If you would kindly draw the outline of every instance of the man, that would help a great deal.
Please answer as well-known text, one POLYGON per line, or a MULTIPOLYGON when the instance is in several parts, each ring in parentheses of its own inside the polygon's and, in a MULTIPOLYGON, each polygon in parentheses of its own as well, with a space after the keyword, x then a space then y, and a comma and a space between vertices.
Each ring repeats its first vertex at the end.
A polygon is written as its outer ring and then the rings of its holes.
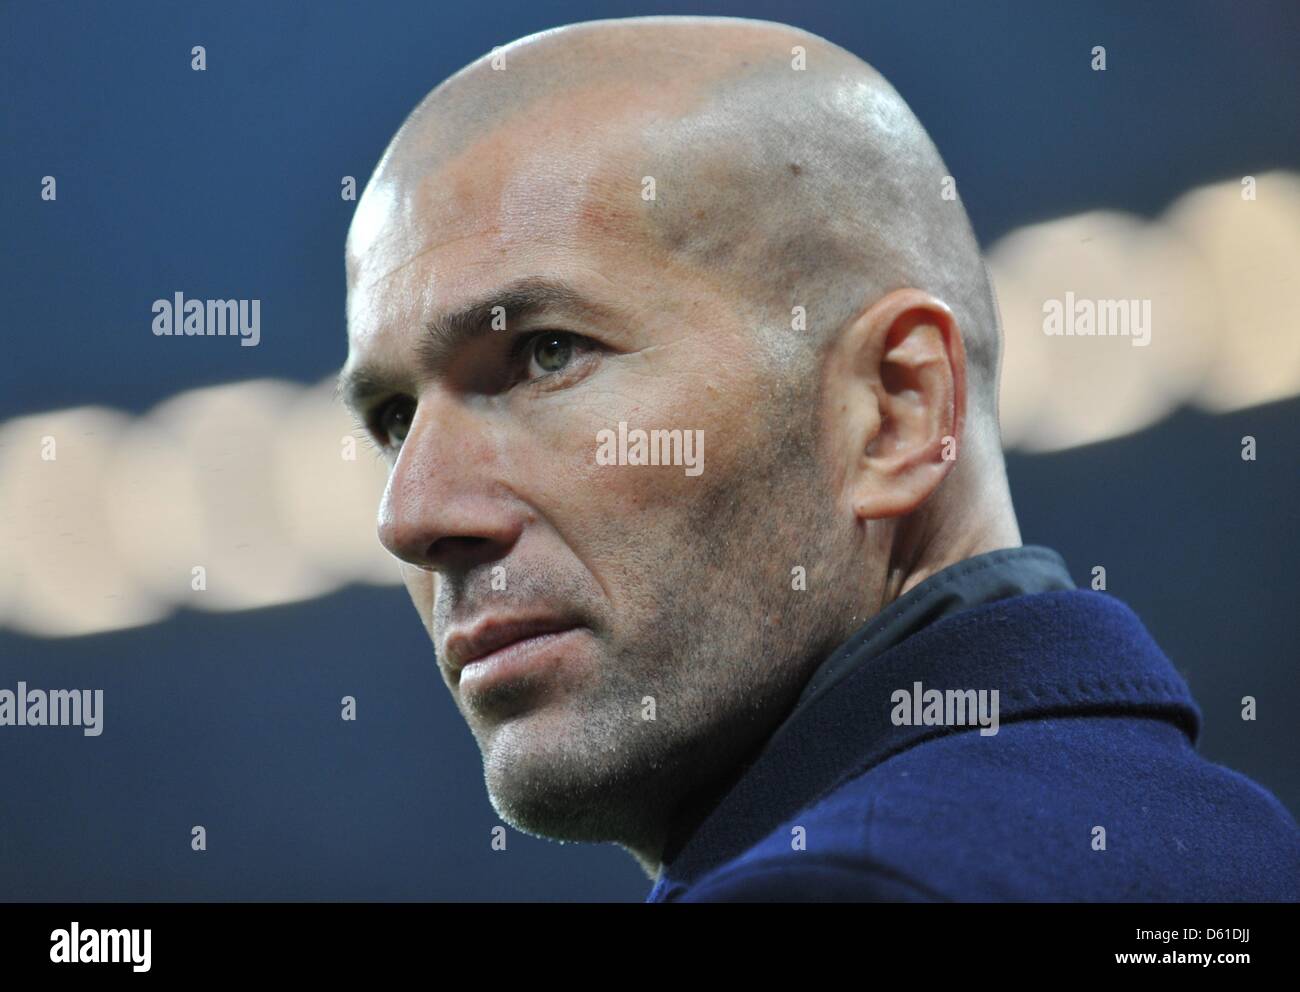
POLYGON ((391 466, 378 526, 436 647, 440 672, 482 751, 487 792, 502 819, 532 835, 623 845, 655 881, 650 899, 1294 899, 1300 852, 1295 823, 1268 792, 1194 754, 1199 716, 1185 686, 1128 608, 1105 595, 1076 590, 1053 551, 1021 547, 996 426, 999 319, 977 244, 960 204, 941 195, 949 175, 928 136, 892 87, 853 55, 799 29, 737 19, 649 18, 584 23, 533 36, 492 52, 435 88, 396 134, 358 205, 347 245, 350 350, 340 387, 391 466))

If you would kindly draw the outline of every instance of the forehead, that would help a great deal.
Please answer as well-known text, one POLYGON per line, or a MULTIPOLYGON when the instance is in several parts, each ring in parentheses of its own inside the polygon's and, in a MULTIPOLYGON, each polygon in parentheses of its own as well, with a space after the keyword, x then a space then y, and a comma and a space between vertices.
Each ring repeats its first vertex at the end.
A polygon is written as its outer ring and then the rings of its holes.
POLYGON ((627 281, 637 269, 652 270, 658 248, 645 214, 655 204, 642 198, 644 162, 636 124, 609 114, 608 99, 600 110, 601 126, 578 126, 572 122, 596 120, 598 108, 583 105, 595 95, 573 95, 561 116, 541 107, 513 117, 472 141, 442 164, 430 169, 414 156, 390 155, 358 205, 348 240, 349 335, 352 348, 381 345, 391 328, 418 326, 437 313, 483 295, 522 276, 547 275, 578 283, 627 281))

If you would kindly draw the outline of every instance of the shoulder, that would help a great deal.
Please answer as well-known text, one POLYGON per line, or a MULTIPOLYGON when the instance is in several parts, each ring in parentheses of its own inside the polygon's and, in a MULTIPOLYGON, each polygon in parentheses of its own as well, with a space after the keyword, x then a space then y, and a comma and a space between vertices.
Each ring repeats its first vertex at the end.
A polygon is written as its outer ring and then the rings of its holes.
POLYGON ((801 857, 738 859, 704 877, 686 891, 678 901, 687 902, 915 902, 948 901, 946 897, 929 889, 925 884, 906 876, 887 866, 868 863, 859 859, 837 860, 814 854, 801 857))
POLYGON ((1103 716, 1006 724, 996 739, 962 733, 936 738, 845 779, 742 854, 696 881, 678 897, 683 901, 1125 901, 1269 900, 1295 898, 1300 876, 1300 839, 1294 822, 1265 790, 1198 757, 1175 727, 1103 716))

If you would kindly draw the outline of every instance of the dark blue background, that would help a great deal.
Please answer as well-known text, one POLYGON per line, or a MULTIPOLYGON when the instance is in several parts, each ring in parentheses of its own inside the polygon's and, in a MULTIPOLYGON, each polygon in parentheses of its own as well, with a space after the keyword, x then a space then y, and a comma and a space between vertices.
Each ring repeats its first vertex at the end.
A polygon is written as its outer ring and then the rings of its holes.
MULTIPOLYGON (((1300 163, 1300 4, 1125 4, 825 3, 453 3, 5 3, 0 9, 3 358, 0 362, 0 417, 97 402, 139 413, 182 389, 268 375, 314 384, 345 358, 342 246, 354 204, 338 197, 342 175, 365 181, 393 132, 429 88, 491 47, 564 22, 648 13, 714 13, 782 20, 814 31, 866 58, 893 82, 937 140, 985 245, 1016 226, 1098 206, 1154 215, 1191 186, 1300 163), (258 348, 168 349, 148 332, 148 302, 176 288, 188 296, 261 298, 264 336, 258 348), (1095 43, 1109 51, 1104 75, 1077 71, 1095 43), (39 200, 40 176, 58 176, 58 202, 39 200), (190 48, 207 47, 207 72, 190 70, 190 48)), ((109 701, 102 738, 51 730, 0 735, 0 899, 641 899, 649 883, 616 847, 561 845, 510 832, 508 852, 493 852, 478 749, 437 676, 427 638, 401 589, 355 588, 304 605, 241 613, 181 613, 156 626, 84 638, 40 640, 0 630, 0 685, 101 685, 109 701), (339 725, 338 698, 357 696, 360 720, 339 725), (190 852, 189 826, 208 826, 209 851, 190 852)), ((1024 540, 1058 547, 1083 585, 1093 563, 1106 562, 1110 592, 1130 602, 1185 675, 1207 716, 1201 751, 1268 786, 1295 812, 1300 806, 1297 754, 1297 482, 1300 400, 1214 417, 1187 410, 1134 437, 1049 455, 1009 458, 1024 540), (1247 468, 1235 455, 1245 432, 1259 438, 1260 460, 1247 468), (1259 722, 1240 721, 1240 698, 1260 699, 1259 722)))

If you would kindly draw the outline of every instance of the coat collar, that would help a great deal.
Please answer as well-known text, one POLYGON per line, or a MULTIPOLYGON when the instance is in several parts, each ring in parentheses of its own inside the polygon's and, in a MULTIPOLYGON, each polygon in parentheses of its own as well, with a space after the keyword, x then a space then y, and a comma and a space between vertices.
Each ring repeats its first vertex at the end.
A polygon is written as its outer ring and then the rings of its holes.
MULTIPOLYGON (((1125 604, 1107 595, 1085 590, 1058 590, 1002 600, 946 616, 864 664, 854 666, 827 691, 815 693, 770 738, 684 843, 671 853, 646 901, 660 901, 741 853, 845 779, 859 775, 893 755, 933 737, 952 732, 976 733, 976 728, 894 724, 895 693, 919 682, 927 689, 999 689, 999 722, 1092 713, 1129 714, 1174 722, 1195 742, 1199 734, 1201 715, 1186 685, 1135 615, 1125 604)), ((861 631, 840 650, 861 650, 867 639, 861 631)))
POLYGON ((809 701, 832 686, 848 672, 899 643, 930 624, 967 609, 1016 596, 1075 588, 1064 559, 1055 550, 1040 546, 1022 546, 982 553, 945 567, 893 601, 861 627, 817 668, 805 686, 791 716, 797 716, 809 701))

